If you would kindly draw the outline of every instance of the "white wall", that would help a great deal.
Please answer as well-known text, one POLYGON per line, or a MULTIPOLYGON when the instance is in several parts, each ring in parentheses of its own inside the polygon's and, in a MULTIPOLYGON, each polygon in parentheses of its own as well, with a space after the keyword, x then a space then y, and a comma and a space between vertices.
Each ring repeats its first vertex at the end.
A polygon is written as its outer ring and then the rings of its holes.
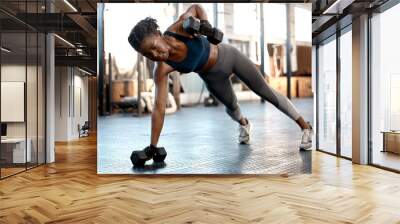
MULTIPOLYGON (((13 64, 15 65, 2 65, 1 68, 1 81, 11 81, 26 82, 25 78, 26 74, 26 68, 29 74, 33 72, 34 67, 30 66, 26 67, 24 63, 24 65, 13 64)), ((25 137, 25 122, 7 122, 7 136, 10 137, 25 137)), ((36 96, 36 91, 33 93, 27 93, 27 96, 36 96)), ((5 110, 8 108, 1 108, 1 110, 5 110)), ((28 120, 31 120, 31 117, 28 117, 28 120)))
MULTIPOLYGON (((1 75, 2 82, 3 81, 21 81, 25 82, 25 69, 26 69, 25 65, 2 65, 1 70, 2 70, 1 75)), ((28 70, 32 69, 32 67, 28 66, 28 70)))
MULTIPOLYGON (((1 122, 25 122, 24 114, 25 110, 24 111, 25 105, 24 106, 25 99, 25 82, 19 82, 13 81, 9 82, 5 81, 1 81, 1 122)), ((35 107, 36 109, 36 104, 35 107)))
POLYGON ((68 94, 69 76, 67 75, 68 71, 68 67, 56 67, 55 70, 55 141, 66 141, 68 138, 67 132, 68 125, 67 127, 68 107, 68 102, 69 98, 68 94))
POLYGON ((55 116, 56 124, 55 141, 70 141, 79 137, 78 128, 78 124, 83 125, 84 122, 88 120, 88 78, 82 75, 84 74, 77 69, 70 67, 56 67, 55 100, 55 116))
POLYGON ((86 77, 82 77, 80 72, 77 76, 77 70, 75 70, 74 81, 73 86, 74 84, 74 96, 72 96, 72 99, 74 99, 74 106, 71 111, 72 111, 72 116, 71 125, 72 129, 70 134, 75 138, 79 136, 78 130, 77 128, 78 124, 83 125, 85 121, 88 121, 88 78, 86 77))
MULTIPOLYGON (((20 65, 14 64, 16 65, 2 65, 1 68, 1 80, 4 81, 18 81, 25 82, 25 73, 26 75, 25 69, 26 69, 25 65, 20 65)), ((23 122, 10 122, 12 123, 7 123, 7 137, 25 137, 25 123, 23 122)), ((5 108, 1 108, 1 110, 7 109, 5 108)))

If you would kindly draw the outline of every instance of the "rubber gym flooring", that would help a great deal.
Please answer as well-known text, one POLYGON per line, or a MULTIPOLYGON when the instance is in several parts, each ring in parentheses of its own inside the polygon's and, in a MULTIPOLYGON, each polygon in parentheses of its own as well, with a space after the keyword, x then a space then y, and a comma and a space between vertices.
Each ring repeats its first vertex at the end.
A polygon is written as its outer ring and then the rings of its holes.
MULTIPOLYGON (((311 173, 311 151, 298 151, 298 146, 301 139, 301 131, 295 123, 270 104, 257 101, 249 102, 240 102, 242 113, 249 118, 252 125, 250 145, 238 145, 238 125, 226 114, 223 106, 213 107, 205 107, 201 105, 183 108, 174 114, 166 115, 163 131, 158 145, 166 148, 168 155, 164 164, 153 164, 151 160, 146 162, 146 166, 142 168, 133 168, 130 160, 131 150, 140 150, 149 144, 150 136, 150 116, 134 117, 130 114, 120 114, 98 118, 97 159, 97 170, 99 174, 290 174, 311 173)), ((311 121, 313 120, 313 99, 294 99, 293 102, 305 119, 311 121)))

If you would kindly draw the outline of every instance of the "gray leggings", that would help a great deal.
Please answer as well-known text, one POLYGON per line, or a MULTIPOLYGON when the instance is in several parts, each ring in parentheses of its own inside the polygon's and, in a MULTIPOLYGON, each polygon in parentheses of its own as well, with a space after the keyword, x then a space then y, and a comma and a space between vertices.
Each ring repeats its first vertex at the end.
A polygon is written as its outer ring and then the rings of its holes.
POLYGON ((242 81, 254 92, 259 96, 272 104, 292 119, 297 120, 300 116, 296 109, 289 99, 270 87, 265 81, 261 73, 251 61, 249 58, 248 58, 235 48, 226 44, 218 44, 218 56, 216 64, 208 71, 204 73, 199 73, 200 76, 204 81, 209 92, 213 94, 219 101, 225 105, 227 113, 231 116, 233 120, 238 121, 242 118, 242 116, 235 93, 234 93, 230 79, 230 75, 233 73, 242 81))

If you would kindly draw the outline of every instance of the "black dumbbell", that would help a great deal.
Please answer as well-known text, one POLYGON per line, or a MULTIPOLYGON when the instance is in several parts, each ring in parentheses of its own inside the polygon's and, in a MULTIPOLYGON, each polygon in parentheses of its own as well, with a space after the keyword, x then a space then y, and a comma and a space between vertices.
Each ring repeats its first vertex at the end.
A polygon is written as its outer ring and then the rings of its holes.
POLYGON ((164 147, 156 147, 155 152, 153 157, 153 161, 156 162, 164 162, 165 159, 167 155, 167 153, 164 147))
POLYGON ((183 21, 183 29, 190 34, 194 35, 195 34, 200 34, 206 36, 207 36, 208 41, 213 44, 218 44, 222 41, 223 37, 223 32, 216 28, 213 28, 210 23, 206 20, 199 20, 195 18, 190 16, 183 21))
POLYGON ((222 41, 223 37, 223 32, 216 28, 213 28, 210 23, 206 20, 200 20, 200 28, 199 33, 205 36, 207 36, 208 41, 213 44, 218 44, 222 41))
POLYGON ((140 151, 133 151, 130 158, 133 165, 136 166, 144 166, 145 162, 148 160, 152 159, 154 155, 156 150, 154 147, 149 146, 144 149, 140 151))
POLYGON ((200 27, 198 32, 203 35, 207 36, 212 35, 213 29, 212 25, 207 21, 209 20, 200 20, 200 27))
POLYGON ((223 37, 223 32, 216 28, 213 28, 210 23, 206 20, 200 20, 200 28, 199 33, 205 36, 207 36, 208 41, 213 44, 218 44, 222 41, 223 37))
POLYGON ((215 45, 219 44, 222 41, 223 37, 223 32, 216 28, 213 28, 212 34, 207 36, 207 38, 209 42, 215 45))
POLYGON ((183 29, 188 33, 192 35, 193 35, 199 32, 200 28, 200 21, 191 16, 187 18, 183 21, 183 29))

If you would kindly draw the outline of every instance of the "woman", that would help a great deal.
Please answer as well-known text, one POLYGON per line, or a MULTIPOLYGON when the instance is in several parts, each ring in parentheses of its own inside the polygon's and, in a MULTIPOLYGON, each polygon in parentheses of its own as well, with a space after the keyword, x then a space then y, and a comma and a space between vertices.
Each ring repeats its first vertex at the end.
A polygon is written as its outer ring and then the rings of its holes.
POLYGON ((155 19, 149 17, 137 23, 130 33, 128 40, 134 49, 148 58, 157 62, 154 77, 156 88, 156 92, 155 107, 152 113, 151 138, 151 142, 150 147, 156 147, 163 126, 167 96, 168 78, 168 74, 173 71, 177 71, 185 73, 194 71, 199 74, 204 81, 209 91, 221 102, 225 105, 226 111, 232 119, 239 123, 239 143, 244 144, 248 144, 250 140, 250 122, 241 113, 229 76, 233 73, 249 87, 254 92, 265 100, 271 103, 297 123, 303 132, 300 149, 306 150, 311 148, 311 141, 312 129, 310 125, 305 122, 291 102, 287 98, 270 87, 265 81, 260 72, 250 60, 235 48, 226 44, 222 44, 214 45, 208 42, 207 37, 196 35, 191 35, 183 30, 183 21, 190 16, 203 20, 207 20, 207 16, 204 9, 199 5, 193 4, 186 12, 179 17, 178 21, 171 25, 163 35, 160 31, 155 19))

